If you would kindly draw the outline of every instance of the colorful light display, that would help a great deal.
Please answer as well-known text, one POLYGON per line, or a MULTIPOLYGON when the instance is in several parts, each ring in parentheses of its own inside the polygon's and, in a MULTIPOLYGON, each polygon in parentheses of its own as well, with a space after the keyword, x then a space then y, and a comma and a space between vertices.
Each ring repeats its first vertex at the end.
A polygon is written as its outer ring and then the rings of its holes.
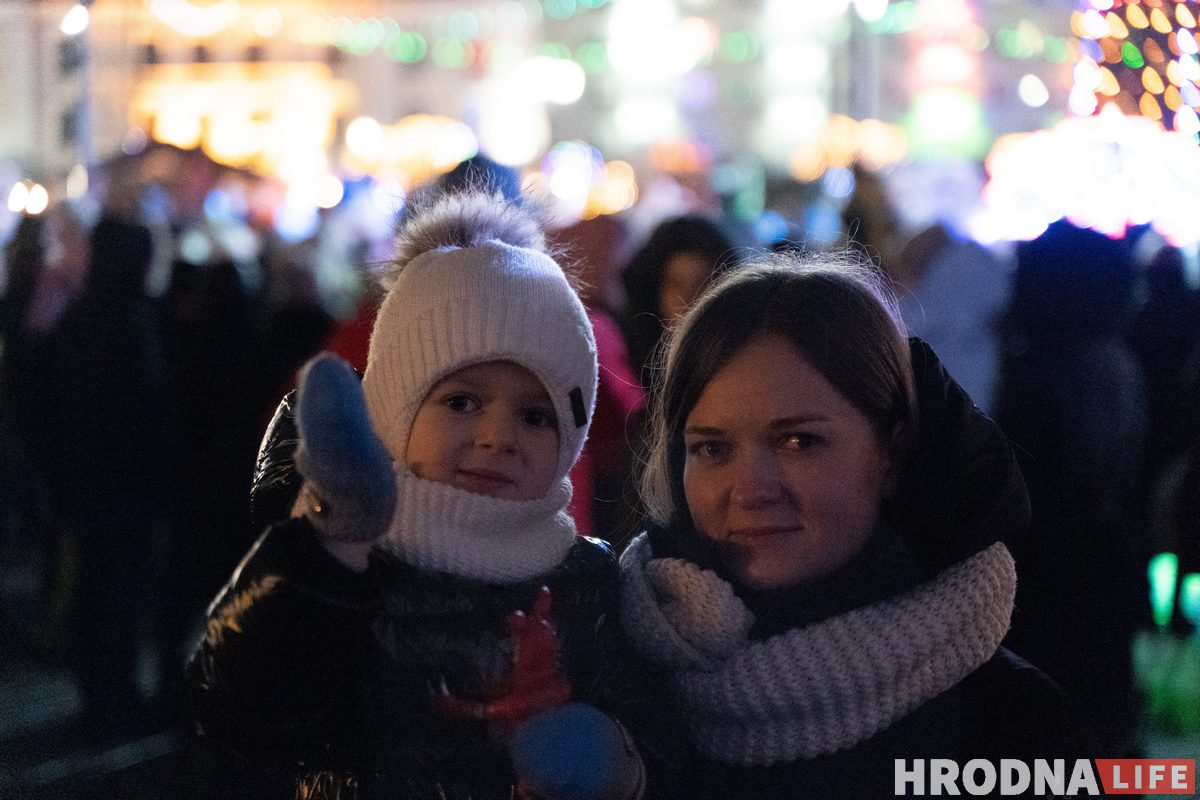
POLYGON ((904 130, 901 126, 872 119, 858 120, 842 115, 829 116, 812 146, 795 148, 789 166, 789 173, 799 181, 810 182, 818 180, 830 169, 840 169, 849 167, 856 162, 871 170, 878 170, 902 161, 908 154, 908 140, 904 130))
POLYGON ((1127 115, 1140 115, 1160 123, 1163 127, 1196 137, 1200 132, 1200 89, 1200 66, 1196 36, 1200 4, 1191 0, 1090 0, 1076 11, 1072 18, 1072 31, 1079 40, 1080 53, 1069 103, 1073 113, 1085 116, 1111 104, 1127 115))
POLYGON ((1073 223, 1118 238, 1131 226, 1149 224, 1173 245, 1184 246, 1200 241, 1200 152, 1191 136, 1162 129, 1158 122, 1141 116, 1126 116, 1113 104, 1108 104, 1095 116, 1066 118, 1049 130, 1005 136, 996 142, 986 162, 990 180, 984 191, 987 227, 974 232, 983 240, 1034 239, 1053 221, 1065 217, 1073 223))
MULTIPOLYGON (((819 177, 825 166, 843 163, 838 147, 824 147, 826 119, 837 110, 860 118, 883 116, 873 104, 846 107, 846 97, 872 91, 844 86, 834 98, 829 87, 849 77, 848 69, 872 66, 838 62, 837 48, 846 48, 852 19, 873 38, 905 38, 913 56, 912 78, 903 89, 914 96, 903 121, 907 131, 899 155, 982 155, 990 135, 982 110, 979 54, 991 46, 1006 57, 1055 59, 1066 54, 1065 43, 1024 18, 1010 30, 985 30, 975 13, 976 0, 839 0, 818 4, 768 0, 757 13, 716 12, 708 3, 683 0, 491 0, 467 7, 356 1, 337 6, 312 0, 283 5, 258 0, 144 0, 160 33, 203 41, 214 36, 260 49, 271 38, 288 47, 317 48, 322 55, 386 58, 399 64, 462 73, 494 84, 503 101, 458 114, 471 120, 485 152, 498 147, 502 162, 530 166, 552 142, 545 105, 576 103, 585 93, 609 96, 611 107, 600 138, 610 147, 637 149, 693 136, 692 119, 715 104, 735 98, 751 112, 752 140, 758 157, 794 175, 819 177), (510 74, 526 89, 518 94, 501 83, 510 74), (571 22, 599 10, 598 24, 571 22), (731 71, 749 62, 758 64, 730 79, 731 71), (533 115, 528 124, 511 121, 516 113, 533 115), (519 146, 532 134, 538 147, 519 146), (527 87, 543 87, 536 98, 527 87)), ((865 145, 875 167, 894 161, 897 137, 889 135, 887 147, 865 145)), ((1031 106, 1045 103, 1046 87, 1032 75, 1025 92, 1031 106)), ((184 130, 181 119, 177 136, 196 140, 204 131, 184 130)))

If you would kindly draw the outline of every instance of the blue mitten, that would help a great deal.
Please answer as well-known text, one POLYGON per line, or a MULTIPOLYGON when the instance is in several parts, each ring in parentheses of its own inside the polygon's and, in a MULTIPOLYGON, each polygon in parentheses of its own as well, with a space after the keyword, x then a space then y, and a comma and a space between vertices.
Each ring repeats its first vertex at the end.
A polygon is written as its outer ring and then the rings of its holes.
POLYGON ((308 517, 324 535, 339 541, 371 541, 382 535, 388 528, 395 508, 397 489, 391 458, 373 430, 358 377, 345 361, 329 353, 322 353, 309 361, 302 370, 296 397, 296 420, 300 442, 294 457, 297 468, 318 500, 308 517))
POLYGON ((510 753, 515 771, 539 797, 555 800, 613 800, 638 796, 642 780, 642 763, 622 727, 591 705, 575 702, 534 716, 517 728, 510 743, 510 753))

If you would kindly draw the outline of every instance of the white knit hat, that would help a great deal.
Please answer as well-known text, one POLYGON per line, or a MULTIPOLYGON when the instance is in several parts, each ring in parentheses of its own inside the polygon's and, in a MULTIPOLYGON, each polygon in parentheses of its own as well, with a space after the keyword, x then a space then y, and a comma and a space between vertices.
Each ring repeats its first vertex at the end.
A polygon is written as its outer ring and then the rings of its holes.
POLYGON ((490 196, 464 195, 447 199, 413 221, 415 225, 443 225, 450 235, 468 233, 472 246, 463 247, 445 244, 420 254, 402 266, 379 309, 371 338, 363 386, 371 419, 388 450, 397 461, 404 461, 411 424, 428 391, 442 378, 460 368, 487 361, 510 360, 532 371, 545 386, 557 414, 560 442, 557 477, 565 477, 581 451, 594 408, 597 378, 596 344, 585 309, 560 268, 545 252, 530 246, 517 246, 492 237, 511 233, 501 217, 525 213, 490 196), (452 228, 448 221, 474 224, 476 229, 452 228), (481 217, 482 207, 491 213, 481 217))
MULTIPOLYGON (((376 317, 362 384, 371 421, 397 466, 402 482, 415 480, 403 474, 409 434, 418 408, 437 381, 460 368, 489 361, 509 360, 530 370, 547 389, 558 421, 559 444, 556 477, 546 496, 571 496, 566 476, 582 450, 594 408, 597 382, 596 344, 586 311, 561 269, 544 250, 543 234, 527 212, 497 196, 466 194, 444 198, 425 211, 414 214, 399 235, 392 282, 376 317)), ((416 561, 402 548, 413 545, 417 531, 394 531, 398 551, 416 561)), ((417 565, 447 568, 442 557, 417 565)), ((441 487, 439 497, 451 490, 441 487)), ((432 544, 419 546, 424 553, 432 544)))

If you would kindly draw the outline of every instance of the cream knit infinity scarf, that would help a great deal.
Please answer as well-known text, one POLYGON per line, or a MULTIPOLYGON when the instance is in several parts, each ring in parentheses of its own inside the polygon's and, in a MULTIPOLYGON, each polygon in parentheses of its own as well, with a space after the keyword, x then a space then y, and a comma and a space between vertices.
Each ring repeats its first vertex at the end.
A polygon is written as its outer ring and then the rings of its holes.
POLYGON ((569 479, 564 478, 540 500, 512 501, 472 493, 449 485, 418 478, 408 469, 397 466, 397 506, 391 525, 378 545, 415 567, 488 583, 516 583, 545 574, 562 562, 575 540, 575 524, 566 510, 572 491, 569 479))
POLYGON ((649 539, 642 533, 623 554, 622 627, 641 656, 671 670, 677 697, 690 726, 693 745, 705 756, 727 764, 761 766, 830 754, 859 745, 961 680, 993 656, 1010 624, 1016 580, 1014 563, 1005 545, 997 543, 906 593, 756 643, 747 638, 755 619, 728 583, 713 572, 676 558, 653 559, 649 539))

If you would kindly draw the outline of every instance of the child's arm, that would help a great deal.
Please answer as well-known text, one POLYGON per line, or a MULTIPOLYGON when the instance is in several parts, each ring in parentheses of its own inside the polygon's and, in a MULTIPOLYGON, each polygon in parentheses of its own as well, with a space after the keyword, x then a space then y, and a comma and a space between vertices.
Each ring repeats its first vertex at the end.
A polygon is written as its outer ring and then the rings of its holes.
POLYGON ((357 572, 365 571, 372 542, 386 531, 395 509, 397 490, 391 458, 372 428, 359 380, 348 363, 330 354, 323 354, 312 359, 302 370, 297 393, 296 421, 299 437, 294 463, 305 480, 292 516, 305 516, 320 533, 319 540, 324 548, 345 566, 357 572))
POLYGON ((355 713, 358 679, 370 640, 370 612, 378 594, 365 570, 370 544, 388 528, 395 502, 395 480, 388 455, 372 431, 357 378, 347 364, 333 357, 320 355, 303 369, 297 394, 296 420, 300 442, 294 461, 305 482, 292 519, 268 529, 250 551, 210 611, 205 636, 189 668, 199 721, 206 733, 236 749, 318 759, 360 727, 349 723, 355 713))
POLYGON ((236 752, 258 756, 272 755, 291 760, 321 760, 335 750, 354 747, 341 720, 355 715, 360 668, 370 640, 369 618, 376 593, 368 575, 351 572, 328 556, 318 540, 318 532, 304 519, 293 519, 269 529, 253 547, 211 608, 205 634, 188 668, 197 720, 205 734, 236 752))

